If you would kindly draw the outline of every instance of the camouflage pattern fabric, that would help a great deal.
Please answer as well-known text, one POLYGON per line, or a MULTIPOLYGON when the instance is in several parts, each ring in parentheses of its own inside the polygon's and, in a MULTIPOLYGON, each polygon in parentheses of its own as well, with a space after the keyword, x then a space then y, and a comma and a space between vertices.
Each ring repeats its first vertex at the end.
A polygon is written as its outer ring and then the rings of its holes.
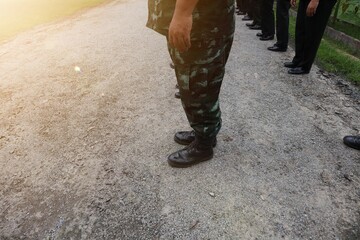
MULTIPOLYGON (((182 53, 168 44, 168 49, 175 67, 175 71, 180 92, 182 104, 191 127, 195 130, 196 138, 200 143, 212 145, 214 139, 218 133, 221 127, 221 112, 218 98, 225 70, 225 65, 229 55, 232 43, 235 26, 235 19, 234 15, 235 11, 234 0, 199 0, 193 12, 193 22, 191 34, 191 48, 187 51, 182 53)), ((175 8, 176 0, 148 0, 149 14, 147 27, 167 36, 169 27, 175 8)))
POLYGON ((230 51, 233 39, 233 34, 222 38, 212 39, 206 39, 192 42, 191 48, 186 53, 180 53, 177 49, 173 48, 168 44, 169 52, 175 66, 175 71, 180 92, 182 104, 191 127, 194 129, 197 139, 204 144, 212 144, 221 127, 221 114, 219 102, 219 94, 225 71, 225 67, 230 51))
MULTIPOLYGON (((218 38, 224 35, 229 35, 233 32, 232 25, 233 17, 235 9, 234 0, 199 0, 193 12, 193 23, 191 35, 191 39, 218 38)), ((148 20, 146 26, 166 36, 167 36, 168 30, 174 11, 176 3, 176 0, 148 0, 148 20)))

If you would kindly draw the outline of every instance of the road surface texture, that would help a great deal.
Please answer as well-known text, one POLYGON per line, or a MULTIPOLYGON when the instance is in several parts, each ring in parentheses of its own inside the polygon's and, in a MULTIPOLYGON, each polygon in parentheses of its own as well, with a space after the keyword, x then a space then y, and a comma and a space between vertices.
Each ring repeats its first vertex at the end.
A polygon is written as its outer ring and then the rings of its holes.
POLYGON ((176 91, 174 73, 170 68, 165 38, 146 28, 147 4, 146 0, 131 0, 111 2, 65 20, 41 26, 21 34, 0 46, 0 118, 0 239, 252 239, 265 240, 274 239, 354 240, 360 237, 360 153, 342 144, 342 136, 360 133, 360 94, 358 89, 340 78, 314 68, 308 76, 289 76, 282 64, 293 56, 292 48, 286 53, 271 53, 265 49, 275 42, 258 42, 255 32, 246 28, 238 15, 235 39, 221 93, 221 104, 223 115, 223 127, 219 135, 214 159, 186 169, 175 169, 168 166, 166 156, 182 147, 173 141, 175 131, 190 129, 179 100, 173 97, 176 91))

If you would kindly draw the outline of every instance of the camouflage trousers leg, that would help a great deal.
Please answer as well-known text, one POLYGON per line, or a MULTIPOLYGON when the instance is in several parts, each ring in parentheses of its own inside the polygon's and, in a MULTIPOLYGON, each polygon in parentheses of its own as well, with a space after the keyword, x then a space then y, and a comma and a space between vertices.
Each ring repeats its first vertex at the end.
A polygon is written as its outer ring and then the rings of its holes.
POLYGON ((176 76, 181 96, 181 101, 190 125, 194 129, 197 140, 205 144, 213 142, 221 127, 221 114, 219 102, 219 95, 221 86, 225 71, 225 67, 231 48, 233 39, 233 35, 221 38, 197 40, 192 42, 191 48, 187 52, 181 53, 176 49, 168 45, 169 52, 175 67, 176 76))

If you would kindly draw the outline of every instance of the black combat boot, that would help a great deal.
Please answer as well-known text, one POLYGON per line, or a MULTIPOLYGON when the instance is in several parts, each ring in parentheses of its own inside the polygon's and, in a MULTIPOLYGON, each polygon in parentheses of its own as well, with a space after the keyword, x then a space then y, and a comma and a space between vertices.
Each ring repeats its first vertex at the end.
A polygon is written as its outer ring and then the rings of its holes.
POLYGON ((210 143, 214 141, 213 139, 207 143, 200 143, 196 138, 190 145, 185 148, 173 153, 169 155, 168 160, 168 164, 173 167, 180 168, 184 168, 189 167, 198 163, 209 160, 213 157, 213 149, 210 143))
MULTIPOLYGON (((182 145, 188 145, 195 140, 195 133, 192 129, 192 131, 181 131, 177 132, 174 136, 174 141, 182 145)), ((213 141, 212 147, 215 147, 217 142, 216 138, 214 138, 214 143, 213 141)))
POLYGON ((352 148, 360 150, 360 136, 345 136, 343 139, 344 144, 352 148))

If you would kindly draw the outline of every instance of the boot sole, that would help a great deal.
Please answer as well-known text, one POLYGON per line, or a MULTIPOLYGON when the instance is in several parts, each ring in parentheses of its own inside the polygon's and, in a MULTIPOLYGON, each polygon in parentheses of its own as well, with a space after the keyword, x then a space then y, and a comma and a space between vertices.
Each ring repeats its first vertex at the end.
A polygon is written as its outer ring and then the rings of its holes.
POLYGON ((199 163, 210 160, 213 158, 213 153, 211 156, 195 161, 192 162, 188 164, 178 164, 173 162, 169 160, 168 159, 168 163, 171 167, 180 168, 185 168, 190 167, 199 163))
POLYGON ((345 145, 351 148, 355 149, 360 150, 360 147, 358 146, 353 145, 346 143, 344 143, 345 145))

